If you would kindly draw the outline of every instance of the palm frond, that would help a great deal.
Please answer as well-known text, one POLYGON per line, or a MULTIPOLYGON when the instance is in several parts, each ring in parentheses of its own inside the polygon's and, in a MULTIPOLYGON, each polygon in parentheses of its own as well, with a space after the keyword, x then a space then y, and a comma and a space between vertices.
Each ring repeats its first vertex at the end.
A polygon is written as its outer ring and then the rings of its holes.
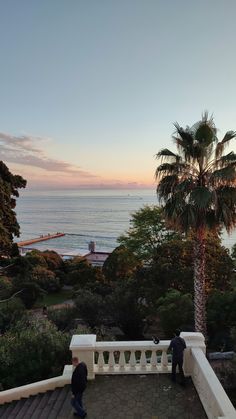
POLYGON ((233 130, 226 132, 226 133, 223 139, 217 144, 215 152, 215 156, 217 159, 221 156, 229 142, 234 138, 236 137, 236 131, 232 131, 233 130))
POLYGON ((173 163, 164 163, 158 166, 155 173, 155 177, 157 180, 161 177, 167 176, 173 174, 177 174, 180 176, 184 176, 184 174, 191 170, 191 167, 186 163, 177 162, 173 163))
POLYGON ((209 183, 213 185, 217 185, 218 183, 225 184, 233 182, 236 180, 236 167, 235 169, 236 162, 235 165, 229 165, 223 168, 216 170, 210 175, 209 179, 209 183))
POLYGON ((186 193, 184 194, 189 194, 190 192, 193 188, 195 184, 192 177, 189 177, 185 179, 184 180, 179 182, 177 187, 177 191, 184 192, 186 193))
POLYGON ((166 217, 168 221, 174 220, 173 221, 174 223, 177 222, 179 216, 182 212, 185 207, 185 200, 183 199, 183 195, 180 193, 176 193, 170 197, 166 202, 164 209, 163 209, 165 217, 166 217))
POLYGON ((228 232, 230 232, 236 225, 236 188, 232 186, 221 186, 215 190, 216 196, 216 211, 217 219, 224 225, 228 232))
POLYGON ((236 153, 234 153, 233 151, 217 159, 215 163, 216 163, 216 167, 221 167, 221 168, 225 167, 225 166, 236 162, 236 153))
POLYGON ((177 154, 173 153, 171 150, 167 149, 163 149, 161 150, 155 155, 156 159, 161 159, 159 158, 164 159, 176 159, 174 160, 178 161, 182 158, 177 154))
POLYGON ((171 193, 173 193, 173 192, 178 184, 178 176, 176 175, 168 175, 170 176, 165 176, 159 183, 156 190, 160 200, 166 200, 171 193))
POLYGON ((223 202, 223 201, 227 203, 227 205, 236 205, 236 188, 233 186, 221 186, 217 188, 216 187, 215 191, 217 198, 218 201, 223 202))
MULTIPOLYGON (((182 128, 177 122, 173 124, 175 125, 173 126, 177 129, 176 130, 174 134, 178 134, 178 135, 183 141, 184 147, 192 145, 194 140, 193 135, 193 134, 190 129, 190 128, 187 127, 186 129, 182 128)), ((175 139, 175 135, 173 135, 173 139, 175 139)))
POLYGON ((190 194, 189 201, 192 205, 196 207, 197 210, 207 210, 210 206, 212 202, 212 192, 206 187, 198 186, 192 190, 190 194))

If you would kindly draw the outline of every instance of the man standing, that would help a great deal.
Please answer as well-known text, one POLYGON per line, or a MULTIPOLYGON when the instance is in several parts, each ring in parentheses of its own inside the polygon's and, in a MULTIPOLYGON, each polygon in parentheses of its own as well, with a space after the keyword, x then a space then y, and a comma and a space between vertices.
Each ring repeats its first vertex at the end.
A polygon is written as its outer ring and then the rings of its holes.
POLYGON ((76 411, 74 414, 76 416, 80 416, 81 418, 85 418, 87 414, 83 407, 82 399, 83 393, 86 387, 87 383, 87 367, 85 363, 83 362, 79 362, 79 360, 76 356, 72 358, 72 363, 75 368, 72 375, 71 383, 71 387, 73 395, 71 402, 72 405, 76 411))
POLYGON ((172 348, 172 381, 176 383, 176 370, 177 364, 179 369, 181 380, 181 384, 184 385, 185 383, 185 379, 183 371, 183 357, 184 351, 186 347, 186 344, 183 338, 180 337, 180 331, 178 328, 175 332, 175 336, 171 341, 168 350, 172 348))

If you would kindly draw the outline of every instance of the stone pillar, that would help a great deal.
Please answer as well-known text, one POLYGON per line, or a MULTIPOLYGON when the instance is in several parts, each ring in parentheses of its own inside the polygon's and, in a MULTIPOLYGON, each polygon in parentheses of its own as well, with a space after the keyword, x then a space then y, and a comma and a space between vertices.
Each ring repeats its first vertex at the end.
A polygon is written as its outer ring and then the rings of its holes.
POLYGON ((185 340, 186 344, 186 348, 184 352, 184 362, 183 366, 184 372, 186 376, 191 376, 193 368, 192 357, 191 352, 191 348, 199 348, 202 350, 204 354, 206 353, 206 349, 205 340, 203 334, 198 332, 181 332, 181 337, 185 340))
POLYGON ((94 334, 88 334, 86 335, 73 335, 70 345, 70 349, 72 352, 72 357, 77 357, 81 363, 81 361, 86 363, 88 371, 88 379, 93 379, 95 378, 94 367, 94 353, 96 341, 96 335, 94 334))

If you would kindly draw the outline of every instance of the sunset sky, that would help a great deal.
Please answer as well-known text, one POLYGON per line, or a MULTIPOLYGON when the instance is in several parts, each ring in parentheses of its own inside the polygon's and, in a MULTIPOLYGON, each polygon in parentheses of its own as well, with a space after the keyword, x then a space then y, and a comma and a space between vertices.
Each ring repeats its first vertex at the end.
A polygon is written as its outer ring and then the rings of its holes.
POLYGON ((153 186, 156 162, 154 156, 162 147, 172 147, 173 122, 177 121, 184 126, 193 124, 205 109, 214 115, 220 137, 227 130, 236 130, 236 41, 235 28, 236 0, 160 0, 1 0, 0 5, 0 51, 1 55, 0 76, 0 157, 14 173, 22 174, 28 181, 29 188, 74 188, 84 186, 136 187, 153 186))

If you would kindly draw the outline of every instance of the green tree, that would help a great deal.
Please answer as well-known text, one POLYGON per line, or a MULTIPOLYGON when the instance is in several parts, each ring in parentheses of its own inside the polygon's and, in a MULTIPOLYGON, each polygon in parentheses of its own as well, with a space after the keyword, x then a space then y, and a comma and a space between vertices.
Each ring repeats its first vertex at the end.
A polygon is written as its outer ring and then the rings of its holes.
MULTIPOLYGON (((149 294, 152 299, 165 294, 170 287, 184 293, 191 293, 193 296, 193 261, 192 257, 193 253, 194 241, 190 238, 186 239, 180 238, 162 244, 159 248, 158 253, 149 266, 145 270, 143 274, 143 280, 145 284, 146 294, 149 294)), ((208 235, 206 239, 206 245, 205 249, 206 255, 206 294, 215 289, 224 291, 232 289, 232 284, 235 274, 233 271, 233 261, 229 254, 228 249, 221 245, 219 238, 208 235)))
POLYGON ((176 290, 169 290, 164 297, 161 297, 157 302, 157 313, 160 319, 162 329, 163 329, 166 339, 173 335, 174 331, 178 328, 186 330, 191 330, 193 326, 193 303, 191 294, 181 294, 181 292, 176 290))
POLYGON ((102 326, 104 319, 104 311, 105 305, 104 300, 101 295, 93 293, 87 290, 83 290, 76 293, 75 305, 79 316, 92 328, 96 326, 102 326))
POLYGON ((218 290, 214 290, 210 295, 207 302, 208 332, 209 330, 209 346, 215 349, 220 350, 227 350, 232 349, 231 333, 236 324, 236 291, 232 292, 233 291, 222 292, 218 290))
POLYGON ((128 249, 124 246, 119 246, 112 252, 106 260, 103 266, 103 273, 108 282, 112 282, 129 278, 133 276, 138 268, 142 265, 141 264, 133 252, 128 249))
POLYGON ((8 255, 10 256, 15 249, 13 245, 13 241, 14 237, 19 237, 20 229, 16 216, 14 209, 16 205, 16 199, 19 195, 18 189, 25 188, 26 182, 21 176, 12 174, 4 163, 0 160, 0 256, 4 256, 8 255))
POLYGON ((157 206, 144 206, 144 207, 133 213, 130 222, 131 226, 127 232, 118 238, 118 242, 132 252, 142 261, 150 261, 158 252, 158 247, 162 244, 178 236, 176 232, 167 229, 161 208, 157 206))
POLYGON ((97 282, 103 282, 103 277, 102 273, 101 268, 97 267, 93 267, 87 260, 82 257, 76 257, 71 260, 65 263, 66 279, 66 283, 70 285, 74 285, 75 289, 83 288, 93 284, 97 282))
POLYGON ((236 188, 235 184, 236 176, 235 166, 236 162, 236 154, 232 152, 223 155, 224 149, 236 135, 235 131, 228 131, 220 142, 218 141, 216 128, 213 120, 206 112, 200 121, 191 127, 182 128, 179 124, 175 124, 176 131, 173 137, 179 153, 179 155, 167 149, 163 149, 157 154, 157 158, 163 160, 156 170, 157 192, 160 201, 164 204, 163 209, 165 217, 170 227, 180 231, 191 232, 195 237, 194 250, 194 298, 195 320, 195 330, 206 334, 206 308, 205 285, 205 238, 208 230, 217 231, 224 226, 229 232, 236 224, 236 188))
POLYGON ((114 324, 120 327, 122 331, 128 339, 137 339, 143 336, 144 320, 146 316, 146 306, 143 301, 143 299, 139 297, 139 291, 136 287, 136 281, 128 280, 118 283, 113 291, 106 299, 106 311, 109 318, 113 319, 114 324))
POLYGON ((61 288, 59 280, 56 276, 55 273, 48 269, 42 266, 35 266, 32 271, 31 278, 32 282, 34 282, 39 285, 39 287, 46 291, 50 293, 59 291, 60 287, 61 288))
POLYGON ((47 251, 42 252, 42 256, 46 262, 49 270, 56 271, 62 269, 63 269, 63 260, 60 255, 55 252, 56 251, 51 251, 47 250, 47 251))

